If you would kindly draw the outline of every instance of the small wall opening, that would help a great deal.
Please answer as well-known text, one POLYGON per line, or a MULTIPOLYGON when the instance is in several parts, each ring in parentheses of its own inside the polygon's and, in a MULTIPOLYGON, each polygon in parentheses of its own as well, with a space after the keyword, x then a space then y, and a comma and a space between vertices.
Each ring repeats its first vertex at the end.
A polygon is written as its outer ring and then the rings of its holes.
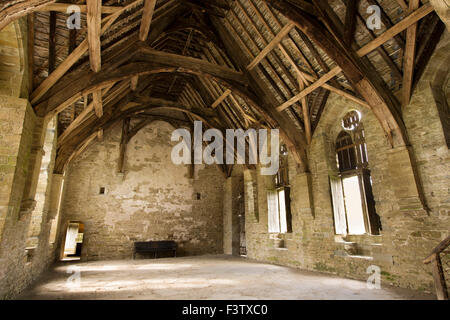
POLYGON ((81 260, 81 252, 83 243, 84 233, 84 224, 80 222, 69 222, 67 225, 66 231, 65 233, 63 254, 61 260, 66 261, 81 260))

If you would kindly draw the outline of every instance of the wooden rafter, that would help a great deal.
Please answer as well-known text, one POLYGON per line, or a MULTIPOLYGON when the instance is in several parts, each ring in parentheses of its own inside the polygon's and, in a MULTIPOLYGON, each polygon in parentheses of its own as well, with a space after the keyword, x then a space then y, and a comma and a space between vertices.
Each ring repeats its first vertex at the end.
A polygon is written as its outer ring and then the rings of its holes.
MULTIPOLYGON (((66 139, 81 125, 88 119, 92 116, 96 117, 94 109, 94 103, 92 102, 84 108, 84 109, 75 119, 64 131, 58 138, 58 145, 57 143, 58 148, 65 143, 66 139)), ((117 86, 111 93, 110 96, 106 95, 113 86, 111 85, 103 90, 103 94, 104 98, 102 97, 104 101, 104 105, 111 103, 111 101, 117 98, 123 91, 127 87, 123 84, 117 86)), ((87 101, 87 99, 84 100, 87 101)))
MULTIPOLYGON (((33 105, 36 104, 43 95, 49 91, 53 86, 86 52, 89 47, 89 43, 87 39, 85 39, 49 76, 41 83, 39 87, 34 90, 30 100, 33 105)), ((124 7, 119 11, 102 19, 102 23, 101 34, 104 34, 108 29, 122 13, 142 3, 143 0, 136 0, 136 1, 124 7)))
MULTIPOLYGON (((284 115, 274 111, 272 106, 267 105, 267 103, 276 104, 276 99, 269 91, 265 85, 261 80, 260 76, 256 75, 254 70, 249 72, 250 86, 260 99, 259 105, 255 109, 260 113, 262 118, 265 119, 267 126, 271 127, 275 126, 280 128, 280 135, 282 139, 287 145, 297 163, 302 165, 305 171, 308 171, 308 162, 305 150, 306 142, 298 130, 290 120, 284 115)), ((227 30, 222 21, 217 21, 217 19, 212 19, 213 24, 225 45, 228 54, 234 63, 240 68, 245 69, 249 62, 247 58, 253 59, 254 57, 246 44, 242 39, 240 34, 236 32, 232 24, 225 19, 224 22, 232 27, 227 30), (228 30, 234 31, 231 35, 228 30)), ((264 70, 262 67, 260 70, 264 70)))
MULTIPOLYGON (((292 75, 291 71, 286 66, 276 51, 270 51, 271 55, 266 58, 263 64, 259 65, 260 69, 263 73, 266 79, 270 82, 272 87, 282 99, 287 99, 294 95, 294 88, 297 88, 298 84, 297 76, 292 75), (282 76, 285 75, 290 84, 284 79, 286 78, 282 76), (277 70, 281 68, 281 73, 277 70)), ((259 51, 259 43, 265 46, 269 45, 269 40, 267 40, 263 32, 258 28, 256 23, 247 10, 240 2, 236 2, 240 11, 232 16, 238 22, 240 27, 244 30, 246 36, 259 51), (261 42, 257 41, 246 29, 246 26, 250 26, 254 30, 261 40, 261 42), (249 23, 244 25, 240 18, 240 13, 242 13, 245 18, 249 23)), ((302 126, 302 121, 300 120, 298 107, 296 106, 287 111, 290 118, 297 122, 297 125, 302 126)), ((278 46, 283 56, 289 60, 290 56, 287 49, 281 41, 278 46)), ((252 2, 249 3, 258 17, 264 22, 264 21, 258 9, 254 6, 252 2)), ((266 28, 269 30, 273 37, 276 37, 275 33, 266 24, 266 28)), ((291 66, 296 70, 297 66, 294 62, 291 66)), ((300 57, 303 56, 299 50, 300 57)))
POLYGON ((261 62, 270 52, 271 51, 278 46, 278 45, 283 39, 295 26, 292 22, 290 23, 289 23, 285 26, 283 28, 273 39, 257 56, 247 67, 247 69, 251 70, 255 68, 255 66, 261 62))
POLYGON ((96 133, 91 134, 88 138, 83 141, 78 148, 74 150, 74 151, 69 158, 68 157, 67 163, 69 163, 78 157, 98 136, 98 132, 94 132, 96 133))
POLYGON ((56 62, 56 45, 55 41, 56 31, 56 12, 50 12, 49 17, 49 47, 48 70, 49 74, 54 71, 56 62))
MULTIPOLYGON (((287 49, 283 44, 279 43, 278 48, 290 64, 292 68, 296 71, 298 77, 300 77, 302 82, 306 84, 306 85, 317 80, 316 74, 313 69, 300 50, 296 50, 305 65, 311 70, 311 74, 306 73, 305 71, 301 70, 297 64, 293 59, 289 53, 287 49)), ((338 94, 355 102, 359 104, 367 107, 369 105, 364 101, 343 90, 339 89, 338 84, 334 83, 335 87, 327 84, 323 84, 324 88, 338 94)), ((265 22, 264 18, 257 7, 256 7, 251 0, 249 3, 254 10, 257 15, 269 31, 275 36, 273 32, 271 31, 271 27, 265 22)), ((272 16, 282 30, 290 25, 288 24, 283 28, 275 16, 272 16)), ((285 70, 284 74, 290 74, 289 70, 285 70)), ((280 60, 278 65, 283 66, 283 64, 280 60)), ((277 88, 277 82, 274 83, 274 88, 277 88)), ((281 81, 279 76, 278 78, 278 82, 281 81)), ((297 84, 297 81, 291 81, 292 82, 297 84)), ((283 96, 283 94, 280 90, 280 95, 283 96)), ((304 97, 293 102, 295 103, 304 97)), ((242 11, 243 7, 239 5, 242 11)), ((286 35, 289 37, 289 31, 286 35)), ((274 70, 274 74, 276 74, 276 70, 274 70)), ((301 34, 303 32, 297 31, 301 34)), ((266 7, 268 8, 270 12, 270 8, 266 7)), ((245 14, 247 17, 249 16, 245 14)))
POLYGON ((156 0, 145 0, 140 29, 139 36, 140 41, 146 41, 148 37, 153 16, 155 8, 156 2, 156 0))
MULTIPOLYGON (((401 80, 403 76, 401 71, 397 65, 391 58, 386 50, 383 46, 379 46, 376 50, 378 53, 390 68, 393 73, 394 76, 399 80, 401 80)), ((375 33, 370 29, 368 27, 366 23, 366 21, 361 14, 357 11, 356 14, 358 19, 360 23, 366 31, 367 31, 371 38, 371 40, 375 39, 377 37, 375 33)), ((345 5, 346 4, 347 6, 350 0, 344 0, 345 5)))
POLYGON ((231 90, 227 89, 211 106, 212 109, 214 109, 220 105, 231 93, 231 90))
POLYGON ((315 82, 308 87, 303 90, 298 94, 289 100, 277 107, 277 111, 281 112, 282 111, 289 107, 293 104, 299 101, 306 96, 325 84, 330 80, 343 71, 340 67, 335 67, 329 72, 325 75, 320 78, 315 82))
POLYGON ((101 69, 101 43, 100 39, 101 33, 101 22, 102 4, 102 0, 86 0, 87 6, 87 20, 88 32, 89 52, 90 64, 91 70, 98 73, 101 69))
MULTIPOLYGON (((357 59, 357 56, 362 57, 361 52, 370 52, 383 43, 387 34, 392 34, 391 38, 403 30, 405 30, 398 27, 400 23, 395 26, 357 52, 356 54, 344 46, 340 40, 339 32, 334 32, 333 37, 327 36, 328 31, 323 29, 318 20, 306 15, 288 3, 277 0, 265 0, 274 6, 294 22, 298 28, 304 32, 317 44, 336 62, 347 78, 372 107, 372 110, 379 120, 389 140, 392 145, 402 145, 406 144, 408 140, 405 127, 394 98, 391 92, 381 86, 377 74, 369 73, 363 63, 357 59), (337 41, 332 41, 334 37, 337 41)), ((402 21, 405 28, 418 21, 410 18, 412 14, 417 13, 418 9, 409 15, 408 23, 405 23, 406 18, 402 21)), ((422 12, 431 9, 428 13, 432 11, 430 4, 421 6, 422 12)), ((327 21, 331 25, 331 21, 327 21)))
POLYGON ((97 132, 97 136, 99 141, 103 141, 104 135, 104 131, 103 129, 99 129, 97 132))
POLYGON ((442 36, 446 29, 445 25, 436 13, 430 19, 431 23, 426 26, 426 33, 422 35, 421 39, 417 41, 419 45, 417 50, 415 67, 414 76, 413 89, 416 87, 428 64, 442 36))
POLYGON ((93 101, 94 109, 96 116, 100 118, 101 117, 103 116, 103 111, 102 94, 102 90, 100 89, 101 90, 97 90, 92 93, 93 95, 93 101))
MULTIPOLYGON (((305 134, 308 145, 311 144, 312 137, 311 122, 309 111, 309 107, 307 103, 306 97, 305 97, 301 99, 304 126, 305 130, 305 134)), ((301 91, 305 88, 305 83, 299 81, 299 85, 301 91)))
MULTIPOLYGON (((54 114, 70 106, 64 115, 64 119, 72 113, 72 123, 79 123, 69 130, 61 147, 61 159, 65 159, 92 134, 105 130, 106 124, 120 118, 136 106, 136 99, 131 98, 126 110, 122 109, 116 103, 119 98, 138 96, 142 93, 161 98, 180 101, 188 109, 187 105, 215 112, 208 120, 228 128, 251 127, 286 128, 283 133, 289 140, 288 149, 296 148, 299 152, 296 156, 304 161, 305 156, 301 154, 310 142, 322 108, 324 100, 332 91, 367 107, 373 107, 373 101, 369 104, 351 91, 351 82, 354 92, 360 92, 366 86, 371 86, 371 82, 338 81, 336 74, 327 80, 333 73, 348 75, 351 69, 343 68, 341 64, 345 59, 336 58, 323 48, 319 53, 315 47, 319 43, 291 22, 286 25, 285 20, 271 7, 266 11, 266 1, 240 0, 231 6, 231 13, 223 20, 207 14, 215 10, 228 10, 226 1, 194 0, 190 2, 203 6, 204 10, 195 5, 189 7, 194 9, 183 14, 184 19, 191 15, 190 23, 208 30, 215 37, 207 36, 190 28, 177 30, 169 35, 163 35, 170 28, 180 27, 167 16, 163 23, 155 24, 158 10, 153 6, 155 16, 149 23, 152 27, 152 44, 157 38, 158 50, 185 54, 187 29, 194 34, 187 54, 201 61, 209 60, 210 64, 228 66, 227 70, 243 70, 238 79, 211 74, 200 67, 196 69, 188 62, 173 63, 172 56, 167 58, 130 45, 129 58, 117 54, 116 47, 120 47, 132 37, 134 42, 139 38, 145 17, 145 8, 133 11, 114 25, 114 31, 103 37, 103 67, 109 71, 98 76, 91 72, 87 75, 83 69, 87 62, 89 46, 83 53, 76 65, 83 68, 74 68, 61 79, 56 81, 36 101, 35 105, 38 116, 54 114), (73 106, 77 99, 92 95, 97 97, 78 117, 73 106), (116 97, 111 98, 103 91, 117 81, 127 87, 116 97), (280 115, 273 106, 299 99, 280 115), (316 55, 307 42, 298 41, 302 35, 313 40, 316 55), (224 31, 241 33, 231 36, 231 46, 227 35, 223 36, 224 31), (217 27, 217 23, 234 24, 233 28, 217 27), (99 110, 96 102, 102 100, 104 106, 99 110), (330 60, 339 66, 332 69, 330 60), (235 46, 239 41, 241 45, 236 51, 235 46), (150 67, 155 57, 157 61, 154 66, 150 67), (324 53, 328 56, 324 59, 320 56, 324 53), (239 52, 233 56, 230 52, 239 52), (313 96, 306 95, 314 91, 313 96), (159 41, 156 34, 161 34, 159 41), (175 83, 174 78, 181 79, 175 83)), ((346 20, 331 37, 337 43, 336 47, 347 55, 348 62, 356 66, 365 81, 366 70, 360 53, 376 49, 391 68, 398 62, 390 58, 382 43, 372 46, 397 25, 393 25, 380 38, 376 38, 360 50, 355 49, 354 28, 361 16, 356 9, 347 5, 358 1, 342 0, 347 7, 346 20), (351 42, 354 48, 339 48, 340 44, 351 42)), ((317 17, 320 13, 311 1, 288 0, 298 10, 305 6, 312 8, 308 19, 317 19, 323 28, 323 22, 317 17)), ((149 118, 160 110, 151 106, 152 111, 141 111, 127 116, 149 118)), ((400 24, 418 12, 424 14, 425 4, 403 19, 400 24)), ((388 135, 397 129, 390 123, 383 128, 388 135)), ((118 7, 102 13, 112 15, 122 9, 118 7)), ((79 31, 78 38, 84 39, 87 29, 79 31)), ((401 31, 385 39, 401 38, 401 31)), ((104 16, 102 26, 109 21, 110 16, 104 16)), ((193 115, 185 114, 188 121, 195 119, 193 115)), ((369 90, 378 91, 374 84, 369 90)), ((385 116, 382 111, 376 117, 385 116)), ((82 10, 88 11, 88 4, 82 10)), ((353 79, 358 78, 356 70, 353 79)))
MULTIPOLYGON (((47 12, 51 11, 63 13, 67 13, 67 9, 75 4, 71 3, 52 3, 45 6, 39 8, 35 11, 42 12, 47 12)), ((112 14, 116 13, 122 9, 122 7, 120 6, 102 6, 102 13, 105 14, 112 14)), ((77 4, 75 5, 79 8, 81 13, 87 13, 88 11, 88 5, 82 4, 77 4)))
POLYGON ((222 18, 226 17, 225 16, 221 9, 212 4, 208 1, 192 0, 184 0, 183 3, 188 6, 203 13, 208 13, 208 14, 222 18))
POLYGON ((408 10, 408 6, 406 2, 403 0, 396 0, 398 4, 399 4, 403 11, 407 11, 408 10))
MULTIPOLYGON (((370 5, 374 5, 380 8, 381 20, 383 24, 384 24, 386 28, 391 28, 395 25, 394 24, 391 20, 388 14, 384 11, 383 6, 380 5, 379 0, 366 0, 370 5)), ((400 34, 396 34, 393 38, 399 47, 403 49, 405 45, 404 39, 402 35, 400 34)))
POLYGON ((359 56, 364 56, 370 53, 375 50, 386 42, 402 32, 410 26, 414 24, 435 10, 429 3, 423 5, 393 26, 387 30, 382 34, 373 40, 363 47, 357 52, 359 56))
MULTIPOLYGON (((360 49, 357 53, 360 57, 367 55, 378 47, 382 45, 396 35, 403 31, 409 26, 415 23, 434 10, 430 5, 424 5, 413 12, 407 17, 375 39, 370 42, 360 49)), ((316 81, 310 86, 288 101, 284 103, 277 108, 278 111, 282 111, 316 89, 322 86, 342 71, 341 67, 336 67, 316 81)))
POLYGON ((344 41, 347 45, 351 45, 354 39, 354 35, 356 27, 357 17, 357 12, 359 0, 348 0, 347 3, 347 7, 345 19, 344 41))
MULTIPOLYGON (((406 41, 404 59, 403 81, 402 102, 402 106, 404 107, 409 104, 412 93, 415 57, 416 47, 417 31, 418 27, 417 23, 415 23, 407 28, 406 35, 406 41)), ((419 0, 409 0, 409 6, 408 13, 415 11, 419 6, 419 0)))
POLYGON ((56 0, 20 0, 18 1, 9 1, 12 3, 9 6, 5 4, 5 9, 0 10, 0 31, 10 23, 13 21, 30 13, 32 13, 52 3, 56 2, 56 0))

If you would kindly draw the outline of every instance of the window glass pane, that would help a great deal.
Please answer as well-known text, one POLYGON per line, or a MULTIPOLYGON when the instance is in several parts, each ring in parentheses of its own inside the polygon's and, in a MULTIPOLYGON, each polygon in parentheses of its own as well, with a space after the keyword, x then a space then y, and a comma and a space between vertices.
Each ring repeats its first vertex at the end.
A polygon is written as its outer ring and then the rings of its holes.
POLYGON ((284 189, 280 189, 278 192, 279 213, 280 225, 280 232, 283 233, 287 233, 287 216, 285 198, 285 193, 284 189))
POLYGON ((362 234, 366 233, 364 219, 363 207, 362 206, 360 189, 358 176, 351 176, 353 177, 343 178, 343 185, 345 201, 347 216, 348 228, 350 234, 362 234))
POLYGON ((280 233, 280 226, 278 210, 278 199, 277 192, 274 190, 268 190, 267 194, 268 210, 268 225, 269 233, 280 233))
POLYGON ((347 232, 347 225, 345 215, 344 199, 341 181, 342 179, 330 176, 330 183, 332 196, 333 206, 335 229, 336 234, 340 234, 345 235, 347 232))

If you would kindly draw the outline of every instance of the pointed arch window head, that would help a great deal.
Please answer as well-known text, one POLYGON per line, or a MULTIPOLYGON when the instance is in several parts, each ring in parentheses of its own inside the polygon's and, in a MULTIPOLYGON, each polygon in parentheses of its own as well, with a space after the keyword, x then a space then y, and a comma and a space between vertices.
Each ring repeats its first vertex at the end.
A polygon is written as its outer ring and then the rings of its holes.
POLYGON ((367 147, 365 141, 365 136, 363 124, 361 122, 361 112, 354 110, 347 113, 342 120, 342 126, 344 130, 339 134, 336 140, 336 159, 338 168, 341 173, 361 168, 367 168, 368 164, 367 147))
POLYGON ((345 115, 342 120, 342 125, 343 129, 349 131, 353 131, 358 128, 359 125, 361 120, 362 116, 360 112, 356 110, 352 110, 345 115))

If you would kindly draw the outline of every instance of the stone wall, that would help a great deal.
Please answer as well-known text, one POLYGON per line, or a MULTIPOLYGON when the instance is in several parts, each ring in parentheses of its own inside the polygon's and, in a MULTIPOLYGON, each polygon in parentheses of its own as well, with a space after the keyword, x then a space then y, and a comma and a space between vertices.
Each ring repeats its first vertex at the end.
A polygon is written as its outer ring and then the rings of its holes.
POLYGON ((0 31, 0 299, 12 298, 36 279, 55 260, 56 246, 50 235, 50 229, 58 230, 59 220, 53 213, 49 215, 49 198, 57 200, 62 196, 59 188, 52 192, 53 168, 55 158, 56 142, 55 127, 47 129, 47 120, 36 117, 28 100, 29 88, 27 61, 27 18, 22 18, 10 24, 0 31), (47 134, 50 129, 52 134, 47 134))
POLYGON ((446 24, 448 30, 450 31, 450 4, 449 0, 430 0, 431 3, 443 22, 446 24))
POLYGON ((216 166, 196 166, 194 180, 189 177, 189 166, 177 166, 171 162, 171 149, 177 143, 169 141, 174 128, 167 123, 158 121, 147 126, 131 139, 127 147, 124 174, 117 174, 121 128, 119 124, 105 134, 104 140, 91 145, 82 155, 71 163, 68 172, 65 199, 62 206, 63 227, 70 221, 81 221, 85 227, 82 259, 88 260, 107 259, 128 259, 132 257, 133 241, 166 240, 175 240, 179 246, 179 255, 193 255, 223 253, 222 205, 224 176, 216 166), (105 188, 105 194, 98 194, 101 187, 105 188))
POLYGON ((448 57, 449 37, 447 33, 440 43, 424 75, 415 91, 410 104, 403 110, 405 122, 412 147, 392 149, 378 121, 370 110, 361 107, 339 96, 332 94, 326 106, 308 152, 312 174, 301 173, 291 158, 290 165, 291 200, 293 232, 285 235, 286 248, 275 248, 274 241, 268 232, 267 215, 267 189, 271 186, 272 177, 246 174, 246 186, 253 181, 257 188, 259 220, 254 219, 254 213, 246 212, 246 229, 248 256, 254 259, 312 270, 327 272, 364 280, 368 278, 367 269, 371 264, 381 267, 382 283, 430 291, 435 291, 430 266, 421 262, 437 244, 448 236, 450 228, 449 163, 449 152, 431 87, 436 68, 448 57), (361 112, 365 133, 377 212, 380 216, 383 229, 380 236, 353 236, 345 238, 335 236, 329 177, 336 169, 334 141, 341 130, 340 119, 353 108, 361 112), (419 187, 415 183, 414 174, 418 175, 419 187), (427 207, 422 207, 421 194, 427 207), (349 253, 348 246, 352 247, 353 253, 349 253))
MULTIPOLYGON (((45 205, 48 195, 47 191, 38 201, 37 207, 34 197, 36 188, 46 180, 45 184, 51 184, 53 166, 47 165, 46 179, 34 180, 35 172, 40 173, 40 165, 43 154, 44 120, 36 117, 28 101, 23 99, 7 96, 0 96, 0 238, 0 298, 11 298, 22 290, 39 276, 54 260, 55 247, 49 243, 49 233, 50 223, 46 215, 45 205), (32 227, 32 215, 40 218, 35 220, 35 225, 39 230, 35 235, 35 240, 31 249, 27 244, 29 239, 28 234, 32 227)), ((49 144, 49 164, 54 162, 54 139, 49 144)))
POLYGON ((26 49, 27 45, 27 18, 23 18, 9 24, 5 28, 0 31, 0 95, 5 95, 24 98, 28 96, 28 81, 26 81, 28 74, 26 49))
POLYGON ((244 188, 244 179, 241 165, 235 165, 231 176, 225 181, 224 188, 223 213, 224 239, 224 247, 223 249, 225 254, 234 255, 240 255, 240 221, 239 214, 240 196, 243 196, 244 188))

